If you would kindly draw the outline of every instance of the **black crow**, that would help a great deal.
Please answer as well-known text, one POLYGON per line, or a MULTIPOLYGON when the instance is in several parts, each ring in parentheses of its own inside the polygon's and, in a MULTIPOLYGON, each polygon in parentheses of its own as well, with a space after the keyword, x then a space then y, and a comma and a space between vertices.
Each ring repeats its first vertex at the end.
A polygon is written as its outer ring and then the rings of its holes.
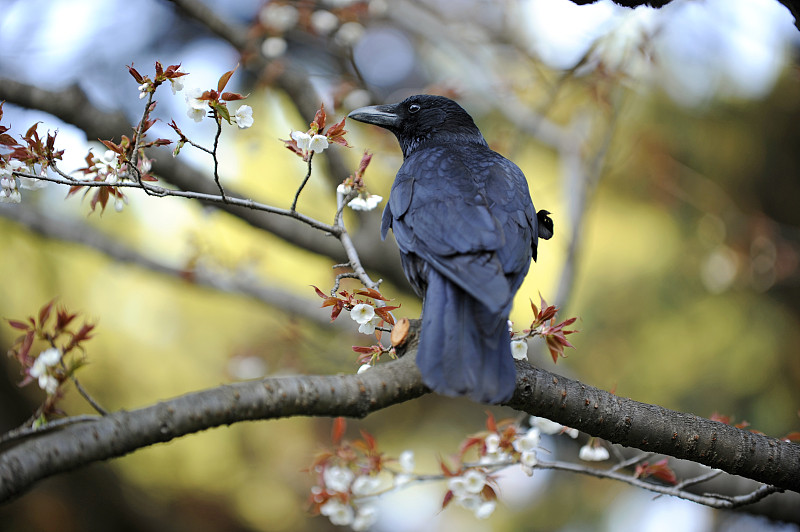
POLYGON ((414 290, 423 298, 422 327, 416 362, 426 385, 436 392, 451 396, 466 395, 479 402, 498 403, 510 399, 515 388, 516 375, 507 321, 513 298, 529 269, 531 258, 536 259, 538 238, 548 239, 552 236, 553 226, 546 210, 536 214, 524 175, 515 164, 490 149, 470 115, 454 101, 440 96, 416 95, 396 104, 365 107, 350 112, 349 118, 385 128, 395 134, 403 151, 404 161, 396 176, 382 219, 381 234, 384 239, 391 227, 400 250, 403 269, 414 290))

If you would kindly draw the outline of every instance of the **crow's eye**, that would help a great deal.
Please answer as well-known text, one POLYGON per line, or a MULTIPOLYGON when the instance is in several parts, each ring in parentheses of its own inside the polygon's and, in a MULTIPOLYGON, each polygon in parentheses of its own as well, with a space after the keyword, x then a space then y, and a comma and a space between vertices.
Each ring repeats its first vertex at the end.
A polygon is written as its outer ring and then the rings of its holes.
POLYGON ((408 109, 410 113, 412 113, 413 114, 418 112, 421 108, 422 107, 418 104, 411 104, 408 109))

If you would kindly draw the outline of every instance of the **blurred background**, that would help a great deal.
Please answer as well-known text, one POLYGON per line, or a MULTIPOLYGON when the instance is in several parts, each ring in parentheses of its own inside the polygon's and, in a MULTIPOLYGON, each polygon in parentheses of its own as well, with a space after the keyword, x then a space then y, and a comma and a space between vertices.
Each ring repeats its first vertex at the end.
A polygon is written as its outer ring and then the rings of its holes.
MULTIPOLYGON (((282 146, 291 130, 304 130, 323 101, 331 124, 357 107, 426 92, 453 96, 472 114, 491 146, 520 165, 528 178, 536 208, 552 211, 556 237, 540 245, 539 258, 519 293, 512 318, 520 330, 532 319, 528 302, 543 297, 579 319, 574 349, 555 367, 542 346, 531 341, 530 362, 633 399, 707 417, 719 413, 777 438, 800 428, 800 145, 800 35, 788 10, 775 0, 676 0, 663 9, 624 9, 606 0, 581 8, 566 0, 402 0, 237 1, 0 0, 0 100, 5 100, 3 124, 17 137, 38 121, 40 131, 57 129, 67 172, 80 168, 89 147, 102 154, 93 122, 121 116, 135 124, 143 106, 126 64, 152 76, 154 62, 182 65, 186 87, 214 88, 220 75, 240 64, 228 88, 248 95, 256 123, 250 130, 224 129, 220 171, 225 187, 262 202, 287 208, 306 172, 305 163, 282 146), (64 109, 61 96, 78 88, 93 110, 64 109)), ((270 230, 231 214, 176 198, 154 199, 132 192, 122 211, 95 212, 61 186, 23 192, 22 204, 0 206, 0 317, 25 318, 52 298, 98 323, 80 380, 107 409, 133 408, 222 383, 268 375, 354 372, 358 367, 350 346, 370 344, 344 315, 333 327, 310 286, 332 287, 337 253, 316 253, 313 230, 290 222, 270 230)), ((239 425, 205 432, 42 482, 28 494, 0 508, 0 531, 144 530, 293 531, 334 529, 326 518, 308 516, 306 498, 313 479, 302 470, 329 440, 330 419, 293 419, 239 425)), ((501 479, 501 505, 486 522, 457 507, 439 513, 445 486, 432 484, 406 489, 382 500, 377 531, 451 530, 797 530, 796 526, 769 524, 761 518, 723 513, 596 479, 537 471, 531 479, 515 471, 501 479)), ((429 396, 348 424, 371 432, 388 455, 415 450, 418 472, 438 472, 437 456, 454 453, 464 436, 483 428, 486 408, 464 400, 429 396)), ((335 214, 335 186, 356 168, 364 149, 376 154, 364 178, 371 193, 386 196, 402 157, 392 136, 369 126, 348 122, 350 149, 334 146, 314 160, 314 173, 297 209, 326 222, 335 214)), ((386 279, 381 292, 401 303, 398 316, 418 317, 420 305, 401 275, 393 241, 379 241, 380 204, 376 212, 347 214, 346 222, 373 277, 386 279)), ((3 357, 0 366, 0 433, 24 423, 44 396, 34 385, 21 389, 17 361, 3 357)), ((165 124, 174 118, 186 135, 206 147, 213 143, 214 124, 190 120, 183 93, 174 94, 160 87, 153 137, 176 138, 165 124)), ((208 181, 213 166, 207 155, 186 146, 176 163, 208 181)), ((555 457, 575 460, 579 441, 545 441, 555 457)), ((168 151, 158 154, 155 167, 166 184, 178 179, 168 151)), ((62 405, 70 415, 91 412, 72 389, 62 405)), ((16 333, 1 325, 0 350, 8 350, 16 333)), ((492 407, 498 418, 517 413, 492 407)))

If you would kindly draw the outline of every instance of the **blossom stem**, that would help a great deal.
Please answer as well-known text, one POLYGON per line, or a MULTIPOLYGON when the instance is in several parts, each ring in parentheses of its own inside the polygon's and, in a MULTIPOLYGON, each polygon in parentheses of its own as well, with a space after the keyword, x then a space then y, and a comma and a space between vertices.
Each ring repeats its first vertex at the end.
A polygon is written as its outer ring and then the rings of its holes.
POLYGON ((72 376, 71 375, 71 379, 75 385, 77 390, 92 407, 100 414, 104 416, 108 415, 108 411, 101 407, 82 386, 79 382, 76 377, 72 376))
POLYGON ((290 211, 295 212, 296 210, 296 206, 301 192, 310 178, 312 170, 312 161, 314 153, 313 151, 308 153, 308 169, 304 179, 301 184, 296 193, 290 211))
POLYGON ((149 91, 143 114, 137 126, 135 134, 134 144, 129 164, 131 172, 136 176, 136 179, 139 184, 144 190, 146 194, 151 195, 151 191, 145 186, 141 179, 141 173, 138 169, 137 164, 138 152, 141 140, 143 126, 149 115, 151 108, 154 92, 149 91))
POLYGON ((220 192, 221 197, 224 203, 228 203, 228 199, 221 184, 218 171, 219 165, 219 161, 217 156, 219 140, 222 132, 222 126, 221 119, 218 115, 216 109, 214 111, 214 118, 217 124, 217 131, 214 140, 213 149, 211 154, 214 164, 214 180, 220 192))

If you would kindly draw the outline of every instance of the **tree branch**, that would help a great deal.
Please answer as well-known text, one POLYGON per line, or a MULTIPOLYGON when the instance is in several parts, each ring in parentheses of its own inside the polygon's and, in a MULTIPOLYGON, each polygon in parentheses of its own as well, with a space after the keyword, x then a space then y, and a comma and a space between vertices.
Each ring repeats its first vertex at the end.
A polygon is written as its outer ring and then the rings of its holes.
POLYGON ((80 244, 101 253, 118 262, 136 265, 154 272, 185 280, 187 279, 187 273, 191 273, 191 283, 198 286, 206 286, 227 293, 237 293, 254 299, 271 306, 280 308, 290 315, 296 315, 315 322, 319 325, 330 326, 329 313, 320 310, 318 301, 303 298, 279 287, 265 284, 248 276, 215 274, 200 268, 190 272, 163 263, 141 254, 85 224, 71 223, 63 219, 56 219, 30 205, 24 206, 0 204, 0 216, 20 224, 29 230, 47 238, 80 244))
MULTIPOLYGON (((237 383, 189 394, 137 410, 116 412, 95 420, 67 426, 61 430, 31 434, 0 454, 0 501, 10 500, 43 478, 95 462, 123 455, 140 448, 217 426, 248 420, 271 419, 298 415, 362 417, 391 405, 417 398, 428 392, 414 363, 417 336, 414 332, 408 343, 406 356, 356 375, 271 377, 258 381, 237 383)), ((697 462, 783 489, 800 492, 800 446, 706 419, 627 399, 523 363, 517 362, 517 390, 507 405, 530 414, 545 417, 617 444, 697 462)))
MULTIPOLYGON (((0 101, 5 100, 14 104, 47 112, 83 130, 89 138, 113 139, 129 133, 131 125, 122 113, 107 113, 93 106, 82 90, 74 86, 61 91, 50 91, 5 78, 0 78, 0 101)), ((248 202, 243 195, 226 189, 226 197, 230 202, 217 202, 215 207, 237 217, 254 227, 274 234, 280 238, 303 249, 332 258, 337 263, 348 261, 347 255, 336 241, 317 231, 311 231, 286 217, 255 211, 241 202, 248 202)), ((157 148, 152 150, 154 172, 168 182, 185 191, 190 191, 218 198, 219 190, 214 182, 205 175, 173 157, 170 150, 165 148, 157 148)), ((397 286, 406 287, 407 282, 400 266, 398 251, 392 246, 381 244, 376 230, 369 239, 357 241, 360 257, 365 268, 379 271, 387 279, 397 286)))

